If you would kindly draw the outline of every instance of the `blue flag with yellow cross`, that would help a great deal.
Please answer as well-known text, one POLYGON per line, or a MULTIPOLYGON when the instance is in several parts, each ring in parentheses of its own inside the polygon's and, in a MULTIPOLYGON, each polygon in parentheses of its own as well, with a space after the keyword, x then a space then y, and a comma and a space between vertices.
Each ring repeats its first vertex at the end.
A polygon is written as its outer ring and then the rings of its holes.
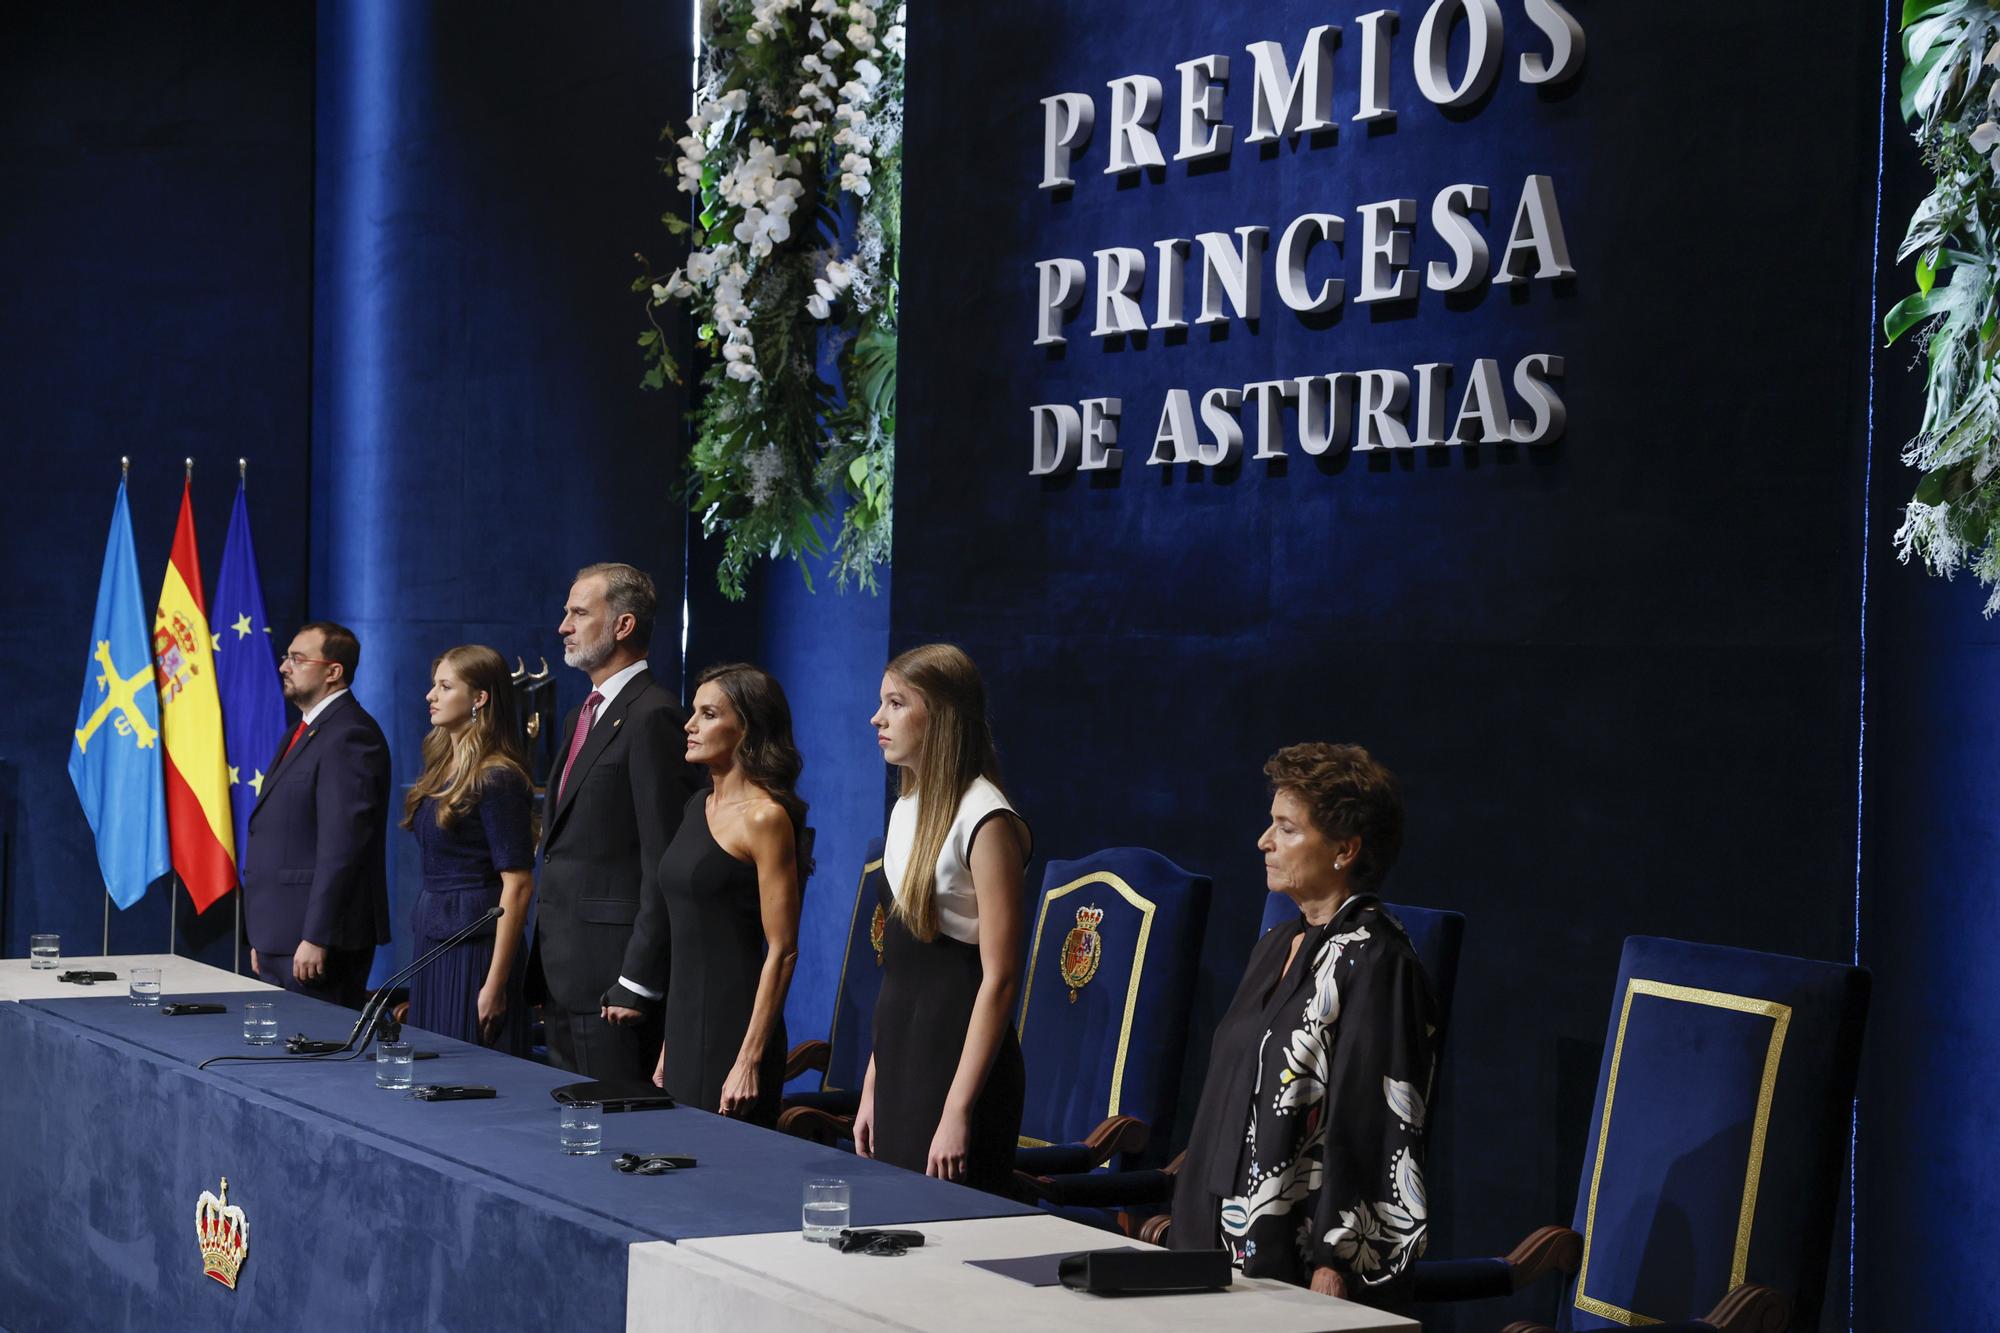
POLYGON ((106 547, 92 629, 85 677, 67 769, 95 838, 98 860, 107 891, 121 910, 137 902, 170 868, 164 777, 159 740, 159 710, 147 606, 142 597, 125 483, 121 479, 106 547))

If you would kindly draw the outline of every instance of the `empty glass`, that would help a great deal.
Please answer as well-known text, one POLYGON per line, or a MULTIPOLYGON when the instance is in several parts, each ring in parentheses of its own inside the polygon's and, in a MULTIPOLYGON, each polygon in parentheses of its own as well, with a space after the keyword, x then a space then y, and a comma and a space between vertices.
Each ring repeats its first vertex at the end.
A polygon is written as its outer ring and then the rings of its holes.
POLYGON ((161 968, 138 966, 130 969, 129 978, 129 1004, 138 1007, 156 1008, 160 1005, 161 987, 161 968))
POLYGON ((32 934, 30 940, 31 970, 51 970, 57 967, 60 959, 60 937, 56 933, 32 934))
POLYGON ((379 1044, 376 1051, 376 1080, 379 1088, 403 1090, 413 1086, 413 1052, 410 1043, 402 1041, 386 1041, 379 1044))
POLYGON ((849 1226, 850 1198, 848 1181, 835 1178, 821 1178, 805 1181, 802 1205, 802 1234, 806 1241, 824 1244, 849 1226))
POLYGON ((273 1005, 269 1002, 248 1002, 243 1007, 243 1034, 246 1043, 255 1046, 275 1045, 277 1038, 277 1022, 273 1005))
POLYGON ((563 1105, 561 1109, 561 1142, 564 1153, 571 1155, 597 1155, 602 1149, 602 1105, 596 1102, 578 1102, 563 1105))

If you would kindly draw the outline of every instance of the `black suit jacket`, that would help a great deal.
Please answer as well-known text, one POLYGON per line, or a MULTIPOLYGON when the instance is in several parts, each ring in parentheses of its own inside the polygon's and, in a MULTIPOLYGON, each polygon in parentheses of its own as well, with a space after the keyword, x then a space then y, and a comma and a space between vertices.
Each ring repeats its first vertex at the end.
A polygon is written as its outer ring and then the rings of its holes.
MULTIPOLYGON (((569 1012, 594 1012, 616 980, 641 903, 653 896, 660 860, 679 825, 683 808, 699 781, 685 759, 684 713, 676 700, 653 680, 648 669, 634 676, 595 720, 561 794, 552 793, 538 860, 537 949, 549 1000, 569 1012)), ((566 714, 560 733, 564 755, 581 707, 566 714)), ((553 787, 563 782, 560 757, 551 780, 553 787)))
POLYGON ((302 940, 332 949, 351 950, 373 947, 390 940, 385 850, 390 794, 389 752, 381 729, 349 691, 336 696, 288 753, 281 749, 265 778, 250 819, 240 865, 245 926, 251 946, 266 955, 291 955, 302 940))

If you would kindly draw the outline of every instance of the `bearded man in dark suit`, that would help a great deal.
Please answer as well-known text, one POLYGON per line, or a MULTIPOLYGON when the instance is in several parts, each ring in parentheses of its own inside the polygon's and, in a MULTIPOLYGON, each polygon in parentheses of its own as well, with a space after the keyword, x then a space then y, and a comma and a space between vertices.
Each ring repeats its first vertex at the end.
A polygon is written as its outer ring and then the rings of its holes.
POLYGON ((563 747, 551 776, 538 863, 536 956, 542 980, 544 1029, 553 1062, 592 1079, 650 1080, 661 1043, 660 1018, 635 1026, 612 1025, 601 1014, 605 993, 615 986, 640 903, 653 893, 659 862, 699 781, 684 760, 686 716, 674 695, 652 678, 646 660, 658 604, 652 579, 630 565, 602 563, 579 570, 569 594, 561 627, 565 663, 588 674, 592 688, 581 706, 567 715, 558 736, 563 747))
POLYGON ((244 920, 254 972, 267 983, 350 1007, 362 1005, 376 946, 390 941, 385 853, 390 786, 388 749, 381 728, 349 692, 361 655, 354 633, 330 621, 302 626, 279 665, 283 694, 302 716, 265 774, 248 826, 241 862, 244 920))

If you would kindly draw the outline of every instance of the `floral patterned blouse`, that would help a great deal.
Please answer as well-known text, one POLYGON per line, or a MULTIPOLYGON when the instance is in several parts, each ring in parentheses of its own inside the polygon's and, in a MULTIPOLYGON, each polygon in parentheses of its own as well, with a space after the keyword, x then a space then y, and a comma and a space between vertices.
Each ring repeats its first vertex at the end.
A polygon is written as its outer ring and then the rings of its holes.
POLYGON ((1180 1249, 1228 1248, 1243 1273, 1306 1284, 1321 1265, 1341 1272, 1350 1299, 1390 1309, 1407 1304, 1411 1266, 1426 1248, 1428 1207, 1423 1176, 1425 1119, 1435 1071, 1436 1008, 1433 993, 1400 923, 1372 896, 1356 895, 1320 927, 1301 922, 1269 930, 1254 949, 1243 982, 1218 1027, 1185 1162, 1177 1178, 1170 1243, 1180 1249), (1304 935, 1287 967, 1292 940, 1304 935))

